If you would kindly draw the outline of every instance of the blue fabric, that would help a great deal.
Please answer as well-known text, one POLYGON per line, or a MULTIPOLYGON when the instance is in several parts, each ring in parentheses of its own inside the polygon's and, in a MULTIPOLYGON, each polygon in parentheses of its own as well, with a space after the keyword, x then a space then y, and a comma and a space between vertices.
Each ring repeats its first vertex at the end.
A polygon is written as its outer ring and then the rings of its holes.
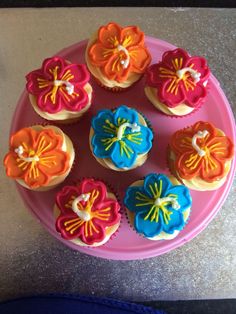
POLYGON ((78 314, 126 314, 130 313, 151 314, 165 314, 163 311, 155 310, 151 308, 131 303, 106 298, 90 297, 82 296, 60 295, 50 295, 46 296, 35 296, 26 298, 18 299, 0 303, 0 313, 9 314, 78 314))

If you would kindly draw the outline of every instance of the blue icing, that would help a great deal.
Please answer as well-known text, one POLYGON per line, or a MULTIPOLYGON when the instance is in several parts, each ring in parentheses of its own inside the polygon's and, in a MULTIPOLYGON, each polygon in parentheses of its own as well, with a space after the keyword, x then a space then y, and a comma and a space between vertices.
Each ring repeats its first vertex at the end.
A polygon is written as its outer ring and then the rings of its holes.
POLYGON ((145 177, 143 185, 138 187, 134 186, 127 189, 124 200, 124 203, 127 209, 134 212, 134 226, 137 232, 143 234, 144 236, 152 238, 159 235, 162 231, 172 235, 176 230, 181 231, 186 223, 184 220, 184 212, 192 206, 192 200, 188 188, 182 185, 173 185, 167 176, 160 174, 151 173, 145 177))
POLYGON ((112 110, 101 110, 92 120, 92 126, 94 133, 91 143, 93 148, 94 155, 99 158, 110 158, 117 168, 129 168, 133 166, 137 158, 138 154, 142 154, 146 153, 151 149, 152 145, 153 133, 149 128, 140 124, 137 111, 126 106, 123 105, 113 112, 112 110), (131 127, 127 126, 123 129, 122 137, 118 139, 118 130, 121 125, 124 125, 124 123, 135 124, 138 129, 133 131, 131 127))

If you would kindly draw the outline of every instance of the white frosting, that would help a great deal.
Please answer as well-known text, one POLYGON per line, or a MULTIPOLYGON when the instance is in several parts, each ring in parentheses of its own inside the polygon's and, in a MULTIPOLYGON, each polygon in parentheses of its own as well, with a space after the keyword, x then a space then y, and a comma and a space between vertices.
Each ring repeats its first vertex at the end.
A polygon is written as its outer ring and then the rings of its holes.
POLYGON ((129 52, 128 51, 124 46, 120 45, 117 46, 118 51, 123 51, 125 53, 126 57, 126 59, 125 60, 121 60, 120 62, 123 67, 123 68, 127 68, 129 64, 130 60, 129 52))
POLYGON ((89 199, 90 195, 89 193, 85 194, 82 194, 78 197, 73 200, 72 205, 72 210, 78 215, 81 220, 85 221, 89 221, 91 218, 90 214, 86 211, 83 211, 79 210, 77 204, 81 201, 85 201, 86 203, 89 199))
POLYGON ((25 157, 23 156, 24 150, 22 146, 20 145, 19 147, 15 149, 15 151, 19 157, 20 159, 24 160, 24 161, 29 163, 31 162, 35 162, 39 161, 39 157, 36 155, 32 157, 25 157))
POLYGON ((72 95, 74 91, 74 85, 68 81, 62 80, 54 80, 54 86, 60 86, 64 84, 65 86, 66 84, 66 90, 69 95, 72 95))
POLYGON ((180 206, 177 200, 171 197, 165 197, 161 198, 157 198, 154 203, 155 205, 160 206, 164 203, 166 202, 170 202, 172 207, 172 208, 177 209, 181 208, 180 207, 180 206))
POLYGON ((121 140, 125 129, 127 127, 131 128, 132 132, 139 132, 140 130, 140 126, 136 124, 138 123, 135 123, 131 124, 127 122, 122 124, 121 124, 118 129, 117 134, 118 141, 119 140, 121 140))
POLYGON ((206 152, 206 151, 201 149, 197 144, 196 142, 198 138, 203 138, 207 136, 209 132, 206 130, 202 131, 198 131, 193 137, 192 140, 192 144, 193 148, 197 151, 200 157, 201 157, 205 156, 206 152))
POLYGON ((176 71, 177 76, 181 79, 182 79, 185 73, 188 72, 189 72, 191 76, 194 80, 194 83, 196 83, 200 81, 200 79, 201 73, 198 72, 189 67, 186 67, 176 71))

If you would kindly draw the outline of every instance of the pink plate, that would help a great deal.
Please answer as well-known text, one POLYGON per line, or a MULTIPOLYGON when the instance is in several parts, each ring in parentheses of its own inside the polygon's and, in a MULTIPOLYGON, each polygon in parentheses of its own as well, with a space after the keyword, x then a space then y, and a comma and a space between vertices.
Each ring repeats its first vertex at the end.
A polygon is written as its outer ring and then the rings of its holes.
MULTIPOLYGON (((172 133, 177 130, 200 120, 212 122, 221 129, 235 142, 235 124, 229 104, 215 77, 211 75, 209 83, 210 91, 202 108, 195 113, 186 117, 178 118, 172 118, 159 113, 147 99, 144 93, 144 83, 143 79, 127 91, 118 93, 113 93, 105 90, 92 81, 95 96, 91 110, 77 124, 61 127, 65 133, 69 135, 73 141, 76 152, 76 158, 74 166, 70 174, 64 183, 57 188, 48 192, 33 192, 17 185, 18 190, 27 207, 54 237, 70 247, 84 253, 104 258, 124 260, 141 259, 160 255, 177 248, 193 238, 204 229, 217 213, 228 195, 233 180, 235 167, 235 159, 233 160, 231 169, 226 182, 220 189, 210 192, 200 192, 192 191, 193 204, 190 219, 184 230, 174 240, 151 241, 139 236, 129 225, 124 215, 121 226, 115 236, 106 244, 97 248, 79 247, 69 241, 63 240, 54 228, 53 206, 56 193, 61 189, 63 184, 67 185, 79 178, 92 176, 97 178, 101 178, 112 185, 122 201, 125 190, 132 182, 152 172, 169 173, 166 163, 166 148, 172 133), (125 104, 143 112, 150 121, 154 131, 154 145, 145 164, 137 169, 126 172, 117 172, 106 169, 99 165, 90 152, 88 140, 91 118, 101 108, 114 108, 122 104, 125 104)), ((37 123, 46 123, 34 111, 31 106, 26 91, 24 91, 18 103, 12 122, 11 134, 23 127, 30 126, 37 123)), ((85 63, 84 54, 87 41, 83 41, 57 53, 61 56, 74 63, 85 63)), ((153 62, 158 62, 165 51, 174 49, 174 45, 147 36, 146 42, 153 58, 153 62)))

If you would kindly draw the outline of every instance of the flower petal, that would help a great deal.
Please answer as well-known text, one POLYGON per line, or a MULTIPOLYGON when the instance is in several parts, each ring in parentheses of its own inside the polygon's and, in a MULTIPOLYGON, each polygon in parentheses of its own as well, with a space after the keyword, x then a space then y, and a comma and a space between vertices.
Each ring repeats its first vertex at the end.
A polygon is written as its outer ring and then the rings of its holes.
POLYGON ((89 81, 90 77, 90 75, 85 65, 83 64, 70 64, 66 66, 65 67, 63 71, 63 76, 65 76, 68 72, 69 71, 73 77, 70 79, 66 79, 67 77, 66 75, 65 79, 74 84, 79 85, 82 87, 83 86, 89 81))
POLYGON ((114 48, 115 39, 117 39, 118 43, 121 43, 121 28, 118 24, 114 23, 110 23, 105 26, 100 27, 98 33, 98 41, 104 45, 104 47, 109 48, 114 48))
POLYGON ((120 140, 113 145, 113 149, 110 154, 110 157, 113 162, 117 168, 128 168, 132 167, 136 160, 137 156, 137 152, 134 151, 128 146, 126 144, 123 140, 120 140))
POLYGON ((98 195, 93 204, 93 206, 92 211, 96 211, 97 206, 104 201, 107 195, 107 189, 104 183, 100 181, 96 181, 93 179, 84 179, 81 183, 80 187, 83 194, 90 193, 92 193, 95 189, 98 193, 98 195))
POLYGON ((207 146, 210 152, 211 156, 212 156, 220 161, 225 161, 232 158, 234 154, 234 146, 231 140, 226 136, 217 136, 212 139, 213 140, 208 141, 207 146))
POLYGON ((177 48, 177 49, 170 51, 165 52, 162 57, 162 61, 167 67, 173 71, 175 71, 181 68, 186 67, 186 64, 188 60, 190 57, 188 53, 184 50, 180 48, 177 48))
POLYGON ((45 78, 49 77, 51 81, 54 81, 54 79, 61 79, 65 68, 67 64, 65 60, 58 56, 56 56, 52 58, 45 59, 42 65, 42 70, 44 74, 45 78), (53 74, 53 72, 55 69, 55 74, 53 74), (56 78, 55 76, 56 74, 56 78))
MULTIPOLYGON (((165 194, 166 197, 170 196, 170 193, 173 198, 173 195, 177 196, 176 200, 180 206, 180 207, 178 210, 178 211, 183 212, 192 206, 192 199, 188 188, 182 185, 176 185, 178 186, 173 186, 170 188, 168 190, 165 194)), ((173 209, 171 205, 167 207, 169 210, 173 211, 173 209)), ((173 217, 171 215, 171 221, 173 217)))
POLYGON ((37 166, 41 173, 42 172, 43 172, 45 176, 53 177, 54 176, 59 176, 63 174, 68 170, 70 157, 68 153, 57 149, 45 153, 41 156, 37 166))
POLYGON ((131 129, 127 128, 125 131, 125 135, 122 139, 130 148, 140 154, 148 152, 151 149, 152 145, 153 134, 151 130, 148 127, 140 126, 140 132, 131 132, 131 129))
POLYGON ((45 75, 41 69, 38 69, 27 74, 26 77, 27 82, 26 87, 27 91, 32 94, 34 95, 38 95, 43 92, 45 94, 49 92, 51 88, 51 83, 49 83, 44 86, 40 86, 40 81, 46 81, 51 82, 51 78, 49 75, 45 75))
MULTIPOLYGON (((10 152, 5 156, 4 161, 4 165, 6 169, 6 172, 7 176, 8 176, 15 179, 20 178, 22 178, 24 174, 25 170, 24 171, 22 167, 19 167, 20 162, 17 162, 18 157, 16 153, 10 152)), ((27 163, 23 164, 26 165, 26 164, 27 163)))
POLYGON ((132 212, 146 211, 147 212, 149 211, 152 205, 151 203, 150 205, 150 197, 146 192, 143 187, 144 186, 130 186, 126 191, 125 197, 124 199, 124 203, 127 209, 131 211, 132 212))
MULTIPOLYGON (((163 231, 169 234, 173 234, 175 232, 173 231, 180 230, 178 231, 182 230, 185 224, 183 215, 181 211, 176 210, 172 210, 172 212, 170 216, 170 221, 169 219, 168 224, 163 223, 163 231)), ((163 213, 159 214, 162 215, 162 214, 163 213)))
POLYGON ((56 149, 61 149, 61 148, 63 144, 63 135, 59 134, 57 134, 53 129, 47 128, 45 128, 40 131, 36 131, 30 129, 30 132, 31 130, 33 135, 35 131, 35 141, 34 147, 36 152, 39 156, 42 155, 44 156, 47 153, 49 153, 56 149))
POLYGON ((200 172, 200 170, 203 166, 204 168, 204 157, 198 156, 200 155, 196 152, 192 152, 194 153, 186 152, 188 153, 184 153, 176 159, 176 168, 182 179, 191 179, 198 175, 200 172))
POLYGON ((88 95, 84 88, 79 86, 80 85, 76 84, 74 86, 74 93, 71 95, 68 94, 65 88, 65 86, 61 86, 59 90, 63 89, 61 100, 61 105, 60 107, 64 108, 67 110, 77 112, 85 107, 88 103, 88 95))
MULTIPOLYGON (((36 175, 34 174, 35 172, 36 167, 31 166, 33 167, 28 167, 28 169, 29 170, 25 171, 24 176, 23 178, 25 182, 29 187, 34 189, 40 187, 47 185, 50 179, 50 176, 42 171, 39 170, 36 175)), ((32 166, 32 163, 31 164, 32 166)))
POLYGON ((82 234, 84 230, 84 226, 85 222, 83 222, 75 213, 72 213, 68 214, 63 214, 58 217, 56 221, 56 227, 57 231, 61 233, 61 236, 65 239, 70 240, 75 239, 81 237, 82 234))
POLYGON ((143 45, 144 43, 144 33, 136 26, 130 26, 123 28, 121 31, 121 41, 122 45, 126 48, 138 45, 143 45))
POLYGON ((111 226, 119 222, 120 220, 120 216, 119 212, 120 206, 118 202, 114 200, 110 199, 107 199, 102 202, 96 204, 96 211, 95 216, 98 221, 99 219, 99 224, 104 226, 104 228, 108 226, 111 226))
POLYGON ((140 122, 138 116, 137 111, 124 105, 122 105, 117 109, 115 110, 114 115, 114 120, 116 125, 119 126, 121 123, 118 122, 124 120, 126 121, 124 122, 128 122, 132 124, 140 122))
POLYGON ((209 78, 210 72, 209 68, 208 68, 206 59, 202 57, 194 56, 195 57, 190 57, 186 63, 186 67, 190 67, 190 66, 195 70, 200 73, 201 73, 200 80, 202 82, 204 82, 209 78))
POLYGON ((104 46, 103 44, 99 43, 96 42, 96 43, 92 45, 89 49, 88 54, 90 59, 93 64, 100 66, 104 66, 108 60, 113 54, 114 50, 113 48, 109 49, 104 46))
POLYGON ((167 79, 158 89, 158 96, 161 102, 172 108, 173 107, 175 107, 180 104, 185 103, 186 96, 183 88, 183 83, 181 82, 177 83, 175 80, 176 83, 172 83, 174 82, 175 79, 167 79), (173 89, 174 87, 174 91, 173 89))
POLYGON ((200 177, 208 182, 214 182, 214 181, 222 179, 225 175, 225 162, 221 160, 219 160, 212 155, 208 156, 206 157, 208 158, 204 158, 204 162, 200 172, 200 177))
POLYGON ((145 70, 150 63, 151 61, 151 56, 148 50, 144 47, 137 46, 133 46, 128 49, 131 60, 132 68, 133 71, 137 73, 144 73, 145 70))
POLYGON ((105 76, 111 80, 118 81, 116 82, 121 82, 125 81, 128 77, 130 71, 131 65, 131 63, 129 63, 129 65, 125 68, 121 63, 120 54, 117 50, 117 53, 115 53, 109 58, 104 67, 101 68, 101 70, 105 76))
POLYGON ((135 214, 134 223, 135 228, 137 231, 137 232, 142 234, 146 237, 150 237, 151 238, 156 236, 162 231, 163 227, 163 220, 162 215, 159 215, 159 219, 158 222, 152 221, 152 223, 149 219, 145 220, 144 218, 146 217, 147 212, 145 211, 141 211, 135 214))
POLYGON ((103 241, 106 235, 105 233, 105 229, 100 225, 98 220, 95 218, 84 223, 84 232, 81 234, 80 239, 86 244, 91 245, 97 242, 99 242, 103 241))
POLYGON ((157 88, 158 85, 162 84, 162 82, 166 80, 170 81, 170 78, 164 78, 160 77, 160 67, 162 67, 163 62, 161 62, 157 64, 154 64, 149 67, 148 68, 146 72, 146 83, 147 85, 152 87, 157 88))
POLYGON ((35 145, 37 145, 37 131, 31 128, 23 128, 12 135, 10 141, 10 146, 12 150, 13 150, 24 144, 25 149, 27 148, 25 147, 34 148, 35 148, 35 145))
POLYGON ((105 135, 98 134, 94 134, 92 138, 91 145, 92 143, 93 151, 94 155, 99 158, 109 158, 111 154, 111 153, 114 149, 115 145, 118 145, 117 142, 112 142, 112 138, 114 138, 110 135, 104 134, 105 135))
MULTIPOLYGON (((56 203, 61 212, 65 214, 72 214, 73 212, 69 203, 75 196, 75 198, 82 194, 78 186, 64 186, 62 190, 57 193, 56 198, 56 203)), ((77 216, 75 213, 74 215, 77 217, 77 216)))
POLYGON ((106 109, 104 110, 100 110, 95 117, 92 118, 92 127, 94 130, 95 134, 105 135, 104 136, 104 137, 115 136, 116 134, 116 127, 115 123, 114 116, 111 110, 106 109))
POLYGON ((168 178, 168 177, 162 174, 158 174, 152 173, 145 177, 144 184, 144 189, 147 194, 150 198, 155 199, 160 196, 161 197, 165 196, 165 193, 169 190, 172 185, 172 184, 168 178))
POLYGON ((184 102, 187 105, 194 108, 195 107, 197 107, 201 102, 201 100, 205 98, 207 94, 207 90, 206 89, 201 83, 197 83, 193 90, 190 87, 187 92, 187 90, 185 90, 185 92, 186 98, 184 102))

